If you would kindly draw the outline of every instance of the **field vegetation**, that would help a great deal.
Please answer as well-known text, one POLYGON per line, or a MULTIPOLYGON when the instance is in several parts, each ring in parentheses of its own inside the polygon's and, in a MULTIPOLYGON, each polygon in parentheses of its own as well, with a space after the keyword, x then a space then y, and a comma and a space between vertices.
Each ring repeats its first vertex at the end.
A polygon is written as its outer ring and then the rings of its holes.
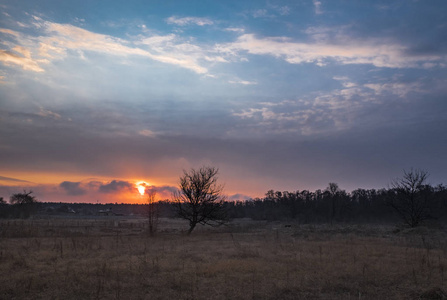
POLYGON ((273 222, 238 219, 218 228, 208 228, 198 225, 192 236, 184 234, 189 226, 186 220, 159 218, 157 235, 150 236, 146 217, 66 217, 22 220, 14 219, 0 219, 0 299, 444 299, 447 295, 447 234, 441 227, 400 228, 390 225, 304 225, 296 223, 273 222))

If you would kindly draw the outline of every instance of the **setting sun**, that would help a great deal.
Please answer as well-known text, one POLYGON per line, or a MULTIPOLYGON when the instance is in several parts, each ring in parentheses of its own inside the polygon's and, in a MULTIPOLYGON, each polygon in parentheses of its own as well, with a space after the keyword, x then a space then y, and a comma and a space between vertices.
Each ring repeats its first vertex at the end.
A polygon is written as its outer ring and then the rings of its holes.
POLYGON ((136 187, 141 195, 143 196, 145 193, 146 187, 150 185, 149 184, 143 181, 141 181, 136 183, 136 187))

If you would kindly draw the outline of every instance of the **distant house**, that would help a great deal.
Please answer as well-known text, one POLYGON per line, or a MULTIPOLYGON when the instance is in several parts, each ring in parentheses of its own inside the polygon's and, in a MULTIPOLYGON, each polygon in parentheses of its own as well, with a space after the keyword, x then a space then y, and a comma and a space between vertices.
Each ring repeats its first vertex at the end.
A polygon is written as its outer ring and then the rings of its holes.
POLYGON ((66 204, 64 204, 62 205, 57 208, 57 212, 59 213, 63 213, 74 214, 77 212, 74 210, 66 204))
POLYGON ((97 214, 100 216, 114 216, 118 215, 114 213, 111 208, 107 208, 109 209, 99 210, 97 214))

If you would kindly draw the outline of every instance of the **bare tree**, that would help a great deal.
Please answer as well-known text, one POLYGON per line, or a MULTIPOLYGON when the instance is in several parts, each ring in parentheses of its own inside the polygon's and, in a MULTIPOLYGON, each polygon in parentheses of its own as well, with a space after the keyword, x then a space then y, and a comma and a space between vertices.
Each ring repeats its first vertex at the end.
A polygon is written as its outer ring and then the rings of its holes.
POLYGON ((9 208, 6 202, 3 197, 0 197, 0 218, 7 217, 9 213, 9 208))
POLYGON ((397 212, 407 225, 411 227, 416 227, 423 221, 430 217, 430 195, 431 187, 426 182, 428 175, 427 171, 419 170, 414 170, 412 169, 408 172, 404 170, 404 174, 402 178, 395 179, 391 184, 392 190, 392 194, 388 204, 397 212))
POLYGON ((189 221, 189 226, 188 235, 193 231, 197 224, 216 226, 221 225, 227 221, 227 214, 224 205, 225 198, 222 194, 223 186, 217 183, 218 177, 218 169, 213 167, 202 167, 198 170, 192 169, 188 172, 184 170, 184 174, 180 177, 179 186, 179 192, 174 193, 174 199, 178 215, 183 218, 189 221))
POLYGON ((36 205, 38 202, 36 197, 32 195, 32 191, 27 192, 24 189, 23 193, 19 193, 13 194, 10 198, 10 204, 19 209, 17 211, 20 216, 24 218, 28 218, 32 212, 36 209, 36 205))
POLYGON ((10 198, 10 203, 14 205, 15 204, 22 205, 29 204, 33 204, 37 202, 37 201, 36 197, 31 195, 33 193, 32 191, 26 192, 26 190, 25 189, 23 193, 19 193, 13 194, 10 198))
POLYGON ((333 222, 333 221, 336 215, 336 211, 337 205, 338 195, 340 191, 340 190, 337 183, 330 182, 332 183, 329 183, 327 188, 326 191, 329 195, 331 201, 331 205, 330 220, 332 226, 333 222))
POLYGON ((158 206, 155 199, 156 193, 157 192, 153 191, 147 194, 146 205, 147 205, 146 210, 147 215, 146 215, 148 219, 149 233, 153 237, 157 231, 158 227, 159 217, 159 213, 158 206))

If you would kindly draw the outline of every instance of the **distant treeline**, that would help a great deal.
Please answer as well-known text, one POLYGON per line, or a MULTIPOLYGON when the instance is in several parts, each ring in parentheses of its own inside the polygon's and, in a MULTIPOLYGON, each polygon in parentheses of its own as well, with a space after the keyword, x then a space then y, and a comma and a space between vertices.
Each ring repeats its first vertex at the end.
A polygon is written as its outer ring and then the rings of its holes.
MULTIPOLYGON (((246 217, 258 220, 293 220, 303 224, 310 223, 326 223, 341 222, 370 223, 395 222, 402 219, 391 204, 396 195, 396 189, 356 189, 350 193, 340 189, 333 183, 325 190, 318 190, 311 192, 306 190, 290 192, 286 191, 268 191, 264 198, 258 198, 244 202, 227 203, 231 217, 246 217)), ((435 187, 426 186, 424 197, 428 198, 426 210, 431 215, 426 219, 439 220, 447 220, 447 188, 441 185, 435 187)))
MULTIPOLYGON (((303 224, 312 223, 337 223, 344 222, 369 223, 396 222, 402 217, 390 204, 396 196, 396 189, 357 189, 349 193, 338 188, 337 184, 331 183, 327 189, 312 192, 307 190, 290 192, 269 190, 263 198, 257 198, 246 201, 226 202, 226 206, 229 218, 250 218, 256 220, 262 220, 273 221, 277 220, 298 222, 303 224)), ((145 216, 148 206, 144 204, 96 204, 74 203, 43 203, 39 202, 34 204, 33 209, 27 208, 25 216, 21 207, 4 203, 0 204, 0 217, 7 218, 27 217, 32 214, 45 215, 101 216, 120 215, 124 216, 135 215, 145 216)), ((447 188, 442 185, 434 186, 424 185, 424 203, 424 213, 428 214, 427 219, 447 221, 447 188)), ((167 200, 156 203, 160 217, 176 217, 174 203, 167 200)))
MULTIPOLYGON (((27 218, 33 215, 39 217, 53 216, 88 217, 130 216, 145 216, 147 211, 147 204, 127 204, 109 203, 105 204, 79 203, 51 202, 36 202, 32 204, 23 205, 0 203, 0 218, 27 218)), ((162 217, 175 217, 175 213, 172 209, 173 204, 168 201, 161 201, 156 203, 157 209, 162 217)))

